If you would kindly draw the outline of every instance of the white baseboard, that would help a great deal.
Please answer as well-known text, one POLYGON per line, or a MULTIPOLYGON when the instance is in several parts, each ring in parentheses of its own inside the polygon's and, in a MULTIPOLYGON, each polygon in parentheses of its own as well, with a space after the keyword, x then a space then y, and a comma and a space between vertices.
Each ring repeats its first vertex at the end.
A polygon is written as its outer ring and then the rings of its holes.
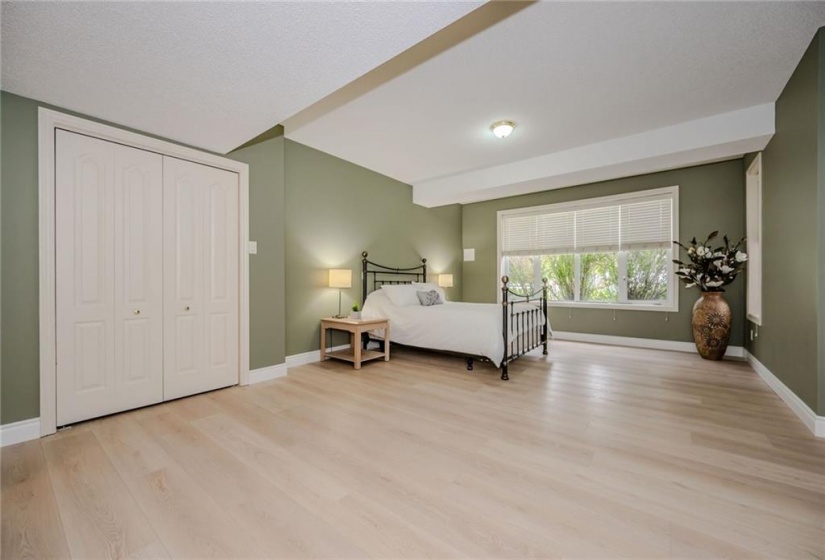
POLYGON ((755 357, 748 352, 747 359, 754 370, 769 386, 788 406, 805 425, 816 437, 825 438, 825 417, 816 415, 814 411, 805 403, 755 357))
POLYGON ((0 425, 0 447, 11 445, 40 438, 40 419, 39 417, 2 425, 0 425))
MULTIPOLYGON (((289 356, 286 357, 286 364, 287 368, 295 367, 312 363, 320 362, 320 349, 289 356)), ((329 352, 341 350, 349 348, 349 345, 334 346, 328 350, 329 352)))
POLYGON ((286 376, 287 374, 287 363, 283 363, 267 367, 250 370, 249 375, 249 384, 255 384, 286 376))
MULTIPOLYGON (((630 347, 686 352, 693 353, 697 352, 695 344, 691 342, 675 341, 595 334, 553 331, 553 339, 560 340, 583 342, 630 347)), ((744 348, 740 346, 729 346, 724 357, 744 359, 746 354, 744 348)))

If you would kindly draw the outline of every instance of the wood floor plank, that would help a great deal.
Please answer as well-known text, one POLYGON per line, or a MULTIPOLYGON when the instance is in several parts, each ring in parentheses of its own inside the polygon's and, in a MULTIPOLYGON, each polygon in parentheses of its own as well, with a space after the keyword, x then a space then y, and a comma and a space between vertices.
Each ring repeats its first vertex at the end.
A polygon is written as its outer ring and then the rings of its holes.
POLYGON ((138 421, 175 460, 216 502, 245 528, 245 536, 259 549, 274 558, 341 557, 356 558, 365 556, 363 551, 338 532, 335 528, 327 525, 236 457, 218 445, 206 434, 172 411, 161 411, 157 415, 145 410, 138 421))
POLYGON ((45 438, 43 445, 71 555, 76 558, 167 558, 168 554, 142 512, 125 486, 92 432, 83 430, 74 435, 51 440, 45 438))
MULTIPOLYGON (((441 488, 431 486, 431 478, 423 476, 423 468, 399 463, 391 466, 374 455, 352 451, 356 444, 361 452, 370 440, 359 433, 331 433, 324 429, 324 421, 315 419, 309 410, 295 408, 279 412, 277 416, 289 418, 292 429, 299 435, 289 449, 292 453, 308 462, 319 466, 371 500, 384 505, 391 504, 391 511, 409 522, 411 531, 421 530, 460 550, 465 557, 542 557, 555 558, 552 543, 539 535, 512 525, 507 520, 493 519, 482 513, 441 498, 441 488)), ((265 434, 267 429, 254 422, 250 427, 261 428, 265 434)), ((384 456, 392 455, 395 449, 386 449, 384 456)), ((273 422, 284 423, 284 418, 273 418, 273 422)), ((381 446, 375 446, 374 453, 381 454, 381 446)), ((369 548, 376 545, 373 541, 363 545, 369 548)))
POLYGON ((342 483, 340 476, 334 476, 295 456, 289 451, 250 429, 225 416, 218 415, 198 421, 198 425, 214 439, 270 481, 313 514, 362 544, 369 555, 376 558, 397 557, 455 557, 460 555, 459 551, 429 534, 410 528, 409 524, 379 504, 357 493, 353 487, 342 483))
POLYGON ((93 431, 132 494, 172 557, 177 558, 237 558, 265 556, 264 551, 255 548, 248 539, 242 537, 244 529, 186 474, 184 470, 130 417, 122 415, 108 418, 98 424, 93 431))
POLYGON ((5 559, 33 559, 64 558, 69 556, 69 550, 55 500, 46 464, 39 441, 31 441, 2 449, 2 508, 0 515, 2 530, 0 556, 5 559))

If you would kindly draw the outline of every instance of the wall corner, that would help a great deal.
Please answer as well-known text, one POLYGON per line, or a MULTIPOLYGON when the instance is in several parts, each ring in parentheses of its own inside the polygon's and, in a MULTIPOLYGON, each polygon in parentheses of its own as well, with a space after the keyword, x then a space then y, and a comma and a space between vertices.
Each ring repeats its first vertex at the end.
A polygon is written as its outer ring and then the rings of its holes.
POLYGON ((816 413, 820 416, 825 415, 825 273, 825 211, 825 26, 818 30, 814 40, 818 42, 818 51, 817 70, 818 74, 817 93, 817 223, 818 244, 817 253, 819 271, 817 287, 817 400, 816 413))

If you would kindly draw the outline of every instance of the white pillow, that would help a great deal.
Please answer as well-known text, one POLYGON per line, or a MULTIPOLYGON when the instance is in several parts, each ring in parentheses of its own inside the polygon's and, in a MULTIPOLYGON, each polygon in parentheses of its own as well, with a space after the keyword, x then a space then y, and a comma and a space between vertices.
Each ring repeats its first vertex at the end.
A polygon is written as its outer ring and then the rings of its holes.
POLYGON ((397 306, 405 306, 420 305, 420 302, 417 296, 417 292, 421 287, 409 284, 400 284, 398 285, 382 285, 382 290, 388 297, 393 304, 397 306))
POLYGON ((435 290, 440 295, 442 302, 448 302, 444 289, 440 287, 435 283, 431 282, 427 282, 423 283, 413 282, 413 284, 418 290, 425 291, 435 290))

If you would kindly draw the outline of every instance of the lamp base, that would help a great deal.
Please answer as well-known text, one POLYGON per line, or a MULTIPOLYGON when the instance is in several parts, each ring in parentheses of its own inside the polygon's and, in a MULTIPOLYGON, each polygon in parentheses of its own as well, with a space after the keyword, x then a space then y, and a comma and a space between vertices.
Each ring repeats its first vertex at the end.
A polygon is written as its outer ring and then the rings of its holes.
POLYGON ((348 318, 347 317, 347 316, 342 315, 341 306, 341 297, 342 291, 343 290, 339 289, 339 305, 338 314, 334 315, 333 318, 338 319, 348 318))

